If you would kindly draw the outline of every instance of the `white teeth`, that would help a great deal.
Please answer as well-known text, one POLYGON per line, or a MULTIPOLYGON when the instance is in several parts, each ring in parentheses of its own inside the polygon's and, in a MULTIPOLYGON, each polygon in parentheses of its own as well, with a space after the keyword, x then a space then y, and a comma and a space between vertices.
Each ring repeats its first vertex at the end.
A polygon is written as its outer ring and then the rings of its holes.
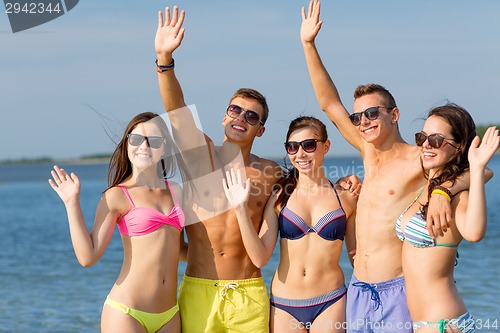
POLYGON ((149 158, 150 156, 146 154, 137 154, 138 157, 143 158, 149 158))
POLYGON ((363 131, 364 133, 368 133, 374 130, 374 128, 369 128, 363 131))
POLYGON ((245 131, 245 128, 237 125, 233 125, 233 128, 238 130, 245 131))
POLYGON ((425 152, 422 154, 426 157, 432 157, 436 156, 436 154, 427 152, 425 152))

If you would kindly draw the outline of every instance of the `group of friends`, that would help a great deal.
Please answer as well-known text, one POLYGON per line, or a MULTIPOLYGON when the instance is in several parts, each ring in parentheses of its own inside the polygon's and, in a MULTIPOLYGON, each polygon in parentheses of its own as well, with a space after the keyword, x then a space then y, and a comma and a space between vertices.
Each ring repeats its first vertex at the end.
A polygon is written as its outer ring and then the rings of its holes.
POLYGON ((361 153, 364 167, 364 180, 348 177, 343 180, 329 180, 325 171, 324 159, 330 148, 326 125, 315 117, 302 115, 290 122, 284 147, 292 166, 286 168, 251 153, 254 140, 264 134, 269 111, 265 96, 255 90, 244 88, 235 91, 223 116, 224 142, 218 146, 197 127, 176 75, 173 54, 180 46, 185 32, 183 25, 185 13, 176 7, 158 13, 159 22, 155 40, 159 89, 172 130, 171 135, 162 116, 148 112, 137 115, 128 124, 111 158, 107 188, 101 197, 90 233, 85 224, 80 204, 80 181, 75 174, 55 166, 49 183, 63 201, 67 211, 71 238, 77 259, 82 266, 92 266, 104 254, 116 225, 121 235, 124 254, 122 268, 104 303, 101 320, 101 332, 414 332, 474 332, 474 321, 457 290, 453 277, 458 247, 462 239, 476 243, 485 236, 487 217, 484 184, 493 174, 486 166, 500 144, 498 130, 489 127, 481 141, 476 134, 474 121, 464 108, 450 103, 431 109, 421 132, 415 134, 415 146, 402 140, 398 125, 400 111, 392 94, 379 84, 360 85, 355 89, 352 115, 346 110, 333 81, 323 64, 314 42, 321 28, 319 1, 312 0, 307 8, 302 8, 301 40, 311 80, 319 105, 347 141, 361 153), (278 265, 271 282, 269 295, 260 270, 269 262, 278 239, 280 248, 278 265), (347 287, 339 261, 344 240, 354 270, 347 287), (178 260, 188 261, 183 279, 177 289, 178 260), (168 180, 179 174, 182 184, 168 180))

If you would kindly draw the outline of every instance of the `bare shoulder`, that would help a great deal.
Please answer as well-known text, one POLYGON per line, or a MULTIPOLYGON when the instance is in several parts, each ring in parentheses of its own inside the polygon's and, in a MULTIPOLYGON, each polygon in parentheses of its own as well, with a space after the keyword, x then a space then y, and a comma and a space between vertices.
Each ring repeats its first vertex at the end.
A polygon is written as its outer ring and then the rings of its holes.
POLYGON ((126 196, 124 191, 120 187, 116 186, 109 189, 102 195, 99 205, 105 205, 111 211, 115 211, 120 213, 128 211, 130 209, 131 205, 126 196))

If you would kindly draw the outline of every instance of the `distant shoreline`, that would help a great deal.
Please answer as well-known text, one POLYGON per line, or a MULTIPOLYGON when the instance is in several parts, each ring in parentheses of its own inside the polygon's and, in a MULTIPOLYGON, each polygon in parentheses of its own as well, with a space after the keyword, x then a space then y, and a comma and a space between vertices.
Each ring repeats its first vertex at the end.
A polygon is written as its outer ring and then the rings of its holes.
POLYGON ((73 158, 63 159, 55 159, 47 157, 33 158, 25 158, 8 160, 4 160, 0 161, 0 166, 28 165, 39 164, 50 164, 54 165, 59 164, 108 164, 111 156, 95 156, 90 157, 73 158))

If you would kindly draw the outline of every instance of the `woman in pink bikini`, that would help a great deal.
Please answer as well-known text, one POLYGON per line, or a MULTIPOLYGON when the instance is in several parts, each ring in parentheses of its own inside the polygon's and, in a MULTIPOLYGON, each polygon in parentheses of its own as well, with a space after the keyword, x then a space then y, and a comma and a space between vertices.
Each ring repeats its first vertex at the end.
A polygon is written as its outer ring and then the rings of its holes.
POLYGON ((85 224, 79 200, 80 190, 80 181, 74 173, 69 174, 64 170, 55 166, 49 183, 64 203, 67 211, 71 238, 76 256, 80 264, 85 267, 95 264, 101 257, 109 243, 116 224, 122 237, 124 256, 122 269, 104 304, 101 320, 101 332, 180 332, 180 320, 176 296, 178 263, 180 255, 181 232, 184 225, 184 214, 179 202, 182 192, 180 186, 164 179, 173 175, 178 166, 184 181, 185 175, 182 161, 177 159, 178 153, 163 119, 155 113, 146 112, 135 116, 128 125, 111 158, 108 177, 109 187, 105 190, 96 210, 94 224, 89 233, 85 224))

